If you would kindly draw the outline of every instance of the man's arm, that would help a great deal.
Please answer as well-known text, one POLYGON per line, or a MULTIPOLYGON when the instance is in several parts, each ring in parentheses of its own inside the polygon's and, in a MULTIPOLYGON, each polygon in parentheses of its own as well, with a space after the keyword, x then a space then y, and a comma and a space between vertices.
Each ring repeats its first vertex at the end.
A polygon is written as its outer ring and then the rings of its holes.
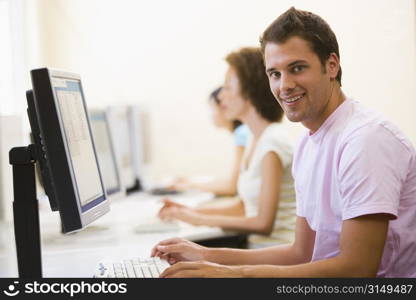
POLYGON ((275 247, 259 250, 238 250, 215 250, 211 253, 212 257, 207 256, 209 260, 221 263, 254 263, 263 263, 263 265, 250 265, 228 266, 203 261, 195 262, 178 262, 163 272, 160 277, 287 277, 376 277, 384 248, 390 216, 383 214, 376 214, 363 216, 344 221, 343 223, 340 241, 340 253, 335 257, 312 262, 308 262, 294 265, 282 265, 284 259, 287 264, 291 259, 303 257, 298 255, 298 249, 282 246, 281 248, 275 247), (255 259, 254 253, 266 255, 264 257, 255 259), (280 265, 269 265, 271 260, 280 265))
POLYGON ((344 221, 342 228, 340 240, 340 253, 335 257, 318 261, 291 266, 240 266, 240 271, 243 277, 374 277, 376 276, 383 252, 387 233, 389 220, 390 216, 385 214, 375 214, 362 216, 344 221))

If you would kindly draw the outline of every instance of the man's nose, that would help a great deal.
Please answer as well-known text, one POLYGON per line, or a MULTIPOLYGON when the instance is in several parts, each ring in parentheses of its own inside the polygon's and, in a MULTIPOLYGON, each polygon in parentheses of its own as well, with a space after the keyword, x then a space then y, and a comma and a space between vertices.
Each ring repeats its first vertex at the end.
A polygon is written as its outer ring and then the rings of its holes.
POLYGON ((283 74, 281 75, 280 86, 280 91, 284 93, 285 93, 289 92, 295 88, 296 84, 293 78, 290 74, 283 74))

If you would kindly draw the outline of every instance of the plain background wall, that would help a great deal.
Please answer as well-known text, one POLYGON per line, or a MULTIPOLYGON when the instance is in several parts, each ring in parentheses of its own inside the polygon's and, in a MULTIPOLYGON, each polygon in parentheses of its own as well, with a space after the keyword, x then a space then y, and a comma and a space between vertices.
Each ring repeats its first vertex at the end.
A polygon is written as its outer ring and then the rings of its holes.
MULTIPOLYGON (((88 106, 103 106, 117 104, 138 103, 147 107, 150 116, 152 169, 154 175, 222 174, 231 165, 233 152, 232 141, 228 133, 214 128, 211 122, 206 96, 222 82, 226 64, 223 59, 228 52, 243 46, 256 46, 261 33, 275 18, 291 6, 312 11, 322 16, 331 26, 337 35, 340 48, 343 73, 343 88, 346 94, 381 112, 396 123, 416 143, 416 104, 414 100, 416 63, 415 58, 415 9, 413 0, 336 1, 326 0, 305 1, 261 0, 256 1, 234 0, 225 1, 219 0, 202 1, 180 0, 173 1, 83 0, 25 0, 26 53, 27 69, 43 66, 65 69, 82 74, 88 106)), ((285 122, 295 139, 302 129, 301 125, 285 122)))

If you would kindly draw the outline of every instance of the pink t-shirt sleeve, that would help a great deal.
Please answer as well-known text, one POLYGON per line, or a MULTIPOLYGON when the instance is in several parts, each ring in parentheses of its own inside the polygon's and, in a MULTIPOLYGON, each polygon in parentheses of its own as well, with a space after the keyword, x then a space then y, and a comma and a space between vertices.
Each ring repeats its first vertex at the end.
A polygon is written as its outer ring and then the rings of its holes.
POLYGON ((293 175, 295 180, 294 183, 295 192, 296 196, 296 215, 300 217, 306 217, 305 208, 304 209, 305 201, 300 201, 303 197, 302 190, 301 186, 299 186, 299 181, 296 180, 296 178, 297 172, 301 172, 304 171, 301 167, 300 171, 298 166, 301 160, 299 157, 301 152, 303 151, 308 139, 308 134, 306 131, 303 136, 298 140, 293 157, 292 172, 293 175))
POLYGON ((410 154, 407 148, 386 128, 380 125, 370 125, 363 134, 363 129, 359 130, 361 134, 354 136, 354 132, 347 138, 342 150, 339 158, 338 177, 342 203, 342 219, 344 220, 368 214, 372 214, 383 213, 390 214, 393 219, 397 218, 401 188, 406 177, 407 169, 410 159, 410 154))
POLYGON ((304 207, 302 205, 303 202, 300 201, 300 197, 301 198, 299 189, 296 187, 296 183, 295 181, 295 185, 296 203, 296 215, 300 217, 306 217, 306 215, 304 211, 304 207))

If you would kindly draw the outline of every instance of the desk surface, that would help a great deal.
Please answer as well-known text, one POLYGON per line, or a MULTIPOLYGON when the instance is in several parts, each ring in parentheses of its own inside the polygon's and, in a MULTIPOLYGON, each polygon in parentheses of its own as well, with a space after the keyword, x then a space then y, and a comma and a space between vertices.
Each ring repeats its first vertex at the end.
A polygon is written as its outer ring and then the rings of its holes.
MULTIPOLYGON (((148 257, 153 246, 160 240, 176 236, 192 240, 201 240, 236 235, 235 233, 223 231, 219 228, 200 226, 196 227, 181 222, 178 230, 174 231, 143 233, 136 233, 134 228, 139 225, 154 221, 157 212, 161 206, 160 197, 150 196, 140 193, 126 198, 113 200, 110 212, 81 231, 72 234, 64 235, 60 233, 59 213, 51 212, 47 202, 40 203, 40 221, 42 244, 42 264, 44 277, 91 277, 96 267, 97 263, 103 259, 118 260, 133 257, 148 257)), ((12 224, 2 224, 0 232, 0 277, 17 277, 18 275, 12 224)), ((191 194, 183 196, 176 196, 177 200, 186 202, 188 197, 193 204, 199 204, 210 199, 208 195, 200 194, 191 194)))

